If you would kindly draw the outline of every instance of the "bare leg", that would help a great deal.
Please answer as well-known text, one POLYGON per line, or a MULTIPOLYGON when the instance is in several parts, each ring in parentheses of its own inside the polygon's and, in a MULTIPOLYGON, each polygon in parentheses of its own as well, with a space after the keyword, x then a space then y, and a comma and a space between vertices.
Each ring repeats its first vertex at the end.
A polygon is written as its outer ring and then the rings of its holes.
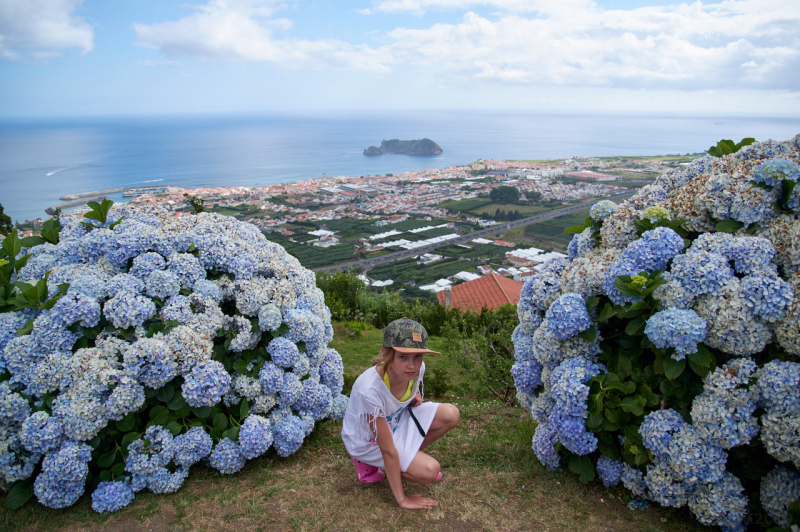
POLYGON ((426 454, 420 451, 415 456, 408 468, 406 472, 402 473, 401 477, 405 480, 422 484, 428 484, 434 482, 440 470, 440 466, 437 460, 426 454))
POLYGON ((421 445, 420 450, 424 449, 429 445, 437 440, 457 425, 460 418, 460 413, 457 407, 451 404, 443 403, 438 406, 435 416, 428 431, 426 436, 421 445))

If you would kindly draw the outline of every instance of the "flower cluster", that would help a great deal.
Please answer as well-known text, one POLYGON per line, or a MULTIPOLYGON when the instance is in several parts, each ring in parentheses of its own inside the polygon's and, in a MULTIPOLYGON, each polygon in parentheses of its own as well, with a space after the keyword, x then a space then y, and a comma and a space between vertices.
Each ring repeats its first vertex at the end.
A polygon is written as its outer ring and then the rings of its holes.
POLYGON ((518 306, 519 326, 514 332, 515 362, 511 369, 519 402, 538 423, 533 440, 534 454, 550 469, 557 469, 568 455, 588 456, 606 486, 619 481, 636 496, 667 506, 688 507, 703 524, 743 530, 749 495, 736 474, 747 459, 785 463, 761 481, 762 505, 777 523, 786 523, 786 506, 795 500, 800 456, 800 353, 800 211, 800 197, 797 186, 788 197, 786 181, 800 181, 800 135, 786 142, 757 142, 725 157, 702 157, 681 170, 670 170, 617 207, 601 201, 590 210, 594 225, 571 239, 568 260, 548 263, 525 283, 518 306), (591 237, 599 230, 599 243, 591 237))
POLYGON ((105 222, 81 223, 88 219, 63 218, 58 243, 23 249, 29 261, 15 273, 12 282, 36 282, 48 273, 47 288, 51 297, 62 283, 69 284, 65 295, 47 309, 24 309, 0 314, 0 458, 0 482, 5 485, 30 478, 42 466, 33 486, 39 502, 55 509, 71 505, 83 494, 90 463, 101 472, 91 500, 97 512, 112 512, 129 504, 136 492, 172 493, 181 487, 193 465, 202 461, 228 475, 273 447, 284 457, 297 451, 318 420, 341 418, 346 407, 341 356, 326 345, 333 339, 330 315, 313 275, 252 225, 212 213, 174 218, 165 213, 126 205, 112 207, 105 222), (33 329, 21 337, 16 332, 31 319, 33 329))

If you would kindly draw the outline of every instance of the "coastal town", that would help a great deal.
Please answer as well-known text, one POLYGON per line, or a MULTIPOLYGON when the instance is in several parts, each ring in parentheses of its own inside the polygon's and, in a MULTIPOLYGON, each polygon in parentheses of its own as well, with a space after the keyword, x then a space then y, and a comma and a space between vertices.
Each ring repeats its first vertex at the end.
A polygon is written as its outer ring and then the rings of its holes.
MULTIPOLYGON (((683 164, 692 157, 688 156, 594 158, 578 157, 549 161, 480 160, 467 165, 396 174, 364 176, 328 176, 259 187, 230 186, 190 189, 174 186, 126 189, 122 195, 133 204, 157 206, 180 217, 201 210, 234 216, 260 227, 268 239, 280 244, 307 267, 317 269, 355 267, 368 285, 379 289, 399 282, 434 294, 490 273, 520 282, 537 271, 538 267, 550 258, 563 256, 570 236, 563 234, 563 227, 582 222, 589 206, 598 199, 611 197, 635 190, 668 168, 683 164), (494 189, 515 190, 514 201, 495 202, 494 189), (532 216, 551 212, 553 221, 528 224, 532 216), (500 224, 504 231, 486 229, 500 224), (558 215, 568 209, 573 215, 558 215)), ((96 199, 109 190, 65 196, 62 200, 96 199)), ((36 234, 34 221, 28 234, 36 234)), ((79 206, 74 213, 87 209, 79 206)))

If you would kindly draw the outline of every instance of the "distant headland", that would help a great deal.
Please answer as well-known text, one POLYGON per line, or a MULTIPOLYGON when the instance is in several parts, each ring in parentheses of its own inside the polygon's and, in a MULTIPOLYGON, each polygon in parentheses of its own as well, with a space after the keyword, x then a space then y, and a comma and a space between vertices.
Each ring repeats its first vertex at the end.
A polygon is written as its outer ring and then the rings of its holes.
POLYGON ((363 151, 363 155, 370 156, 376 156, 386 154, 397 154, 421 156, 430 155, 436 155, 443 152, 442 148, 435 142, 427 138, 419 140, 400 140, 396 139, 388 140, 382 140, 380 147, 371 146, 363 151))

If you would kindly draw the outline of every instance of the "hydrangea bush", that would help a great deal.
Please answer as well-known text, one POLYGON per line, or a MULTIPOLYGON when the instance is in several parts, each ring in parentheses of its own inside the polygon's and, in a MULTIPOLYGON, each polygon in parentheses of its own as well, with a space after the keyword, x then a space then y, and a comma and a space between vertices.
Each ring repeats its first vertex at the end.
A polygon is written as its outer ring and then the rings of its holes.
POLYGON ((160 211, 121 206, 93 202, 84 219, 64 218, 46 223, 41 237, 21 239, 14 232, 3 241, 0 262, 0 468, 0 485, 9 491, 5 505, 18 508, 33 494, 45 507, 62 508, 72 505, 86 492, 91 493, 92 507, 99 512, 115 511, 129 504, 139 490, 170 494, 180 488, 193 464, 203 463, 227 475, 239 471, 248 459, 259 457, 272 448, 283 458, 297 451, 319 420, 341 418, 346 407, 341 356, 327 346, 333 336, 330 314, 312 273, 251 225, 210 212, 174 218, 160 211))
POLYGON ((619 206, 598 202, 584 224, 567 229, 574 234, 567 259, 551 261, 524 285, 518 307, 520 323, 513 336, 516 362, 512 370, 520 403, 538 422, 532 447, 539 460, 551 470, 567 467, 588 483, 598 477, 607 487, 621 483, 635 496, 676 508, 687 506, 701 523, 740 531, 757 516, 785 527, 800 506, 800 261, 800 186, 800 135, 789 141, 753 143, 725 156, 697 158, 686 169, 668 171, 619 206))

